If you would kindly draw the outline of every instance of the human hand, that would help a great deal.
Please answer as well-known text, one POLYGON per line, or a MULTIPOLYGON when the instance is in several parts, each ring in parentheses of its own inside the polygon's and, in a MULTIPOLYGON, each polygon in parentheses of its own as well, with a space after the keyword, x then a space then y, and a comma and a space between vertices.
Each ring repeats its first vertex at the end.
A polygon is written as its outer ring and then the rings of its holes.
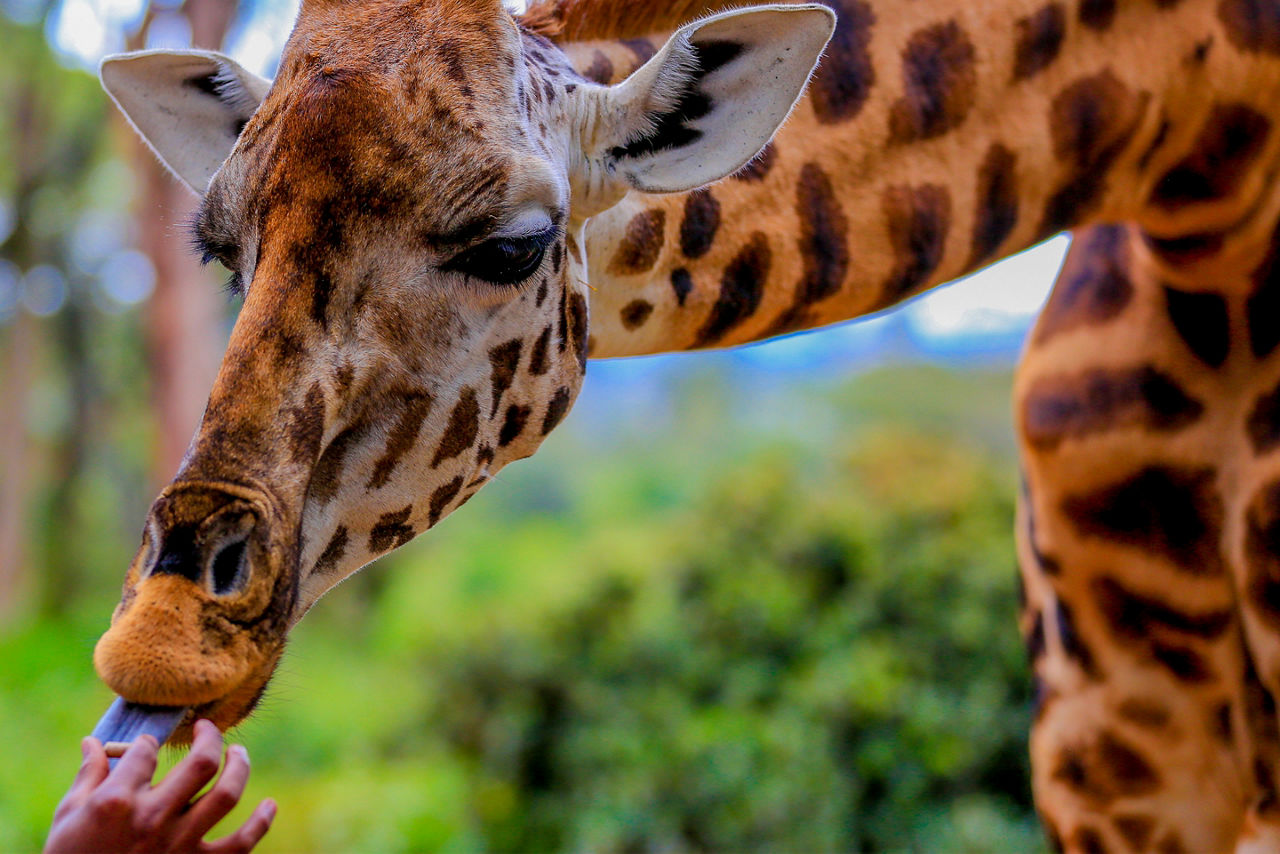
POLYGON ((71 852, 198 852, 202 854, 246 854, 266 835, 277 809, 270 798, 259 804, 245 824, 230 835, 212 842, 202 841, 205 834, 237 805, 250 775, 247 750, 239 745, 230 746, 220 778, 208 792, 196 798, 201 789, 218 773, 222 752, 222 734, 210 721, 197 720, 191 750, 157 785, 151 785, 157 762, 158 743, 151 735, 138 736, 112 770, 102 745, 92 736, 82 740, 83 762, 70 789, 57 808, 44 854, 71 852))

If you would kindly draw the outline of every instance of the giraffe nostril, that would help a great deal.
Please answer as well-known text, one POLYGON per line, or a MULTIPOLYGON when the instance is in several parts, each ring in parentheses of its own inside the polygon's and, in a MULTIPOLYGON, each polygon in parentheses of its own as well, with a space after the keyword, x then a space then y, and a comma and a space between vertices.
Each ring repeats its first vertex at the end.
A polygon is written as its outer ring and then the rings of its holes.
POLYGON ((234 592, 241 588, 247 576, 246 555, 246 540, 240 539, 222 545, 214 556, 211 563, 211 583, 215 595, 224 596, 234 592))

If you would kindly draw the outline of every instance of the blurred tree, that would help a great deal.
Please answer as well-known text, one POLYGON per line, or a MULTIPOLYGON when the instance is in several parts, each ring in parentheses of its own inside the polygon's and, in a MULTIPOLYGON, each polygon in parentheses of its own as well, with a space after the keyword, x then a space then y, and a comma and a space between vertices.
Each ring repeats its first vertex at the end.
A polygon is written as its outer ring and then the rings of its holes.
MULTIPOLYGON (((195 195, 168 172, 141 140, 133 136, 134 162, 141 189, 136 212, 140 246, 150 259, 155 270, 155 289, 147 308, 147 338, 152 376, 153 395, 160 426, 152 477, 158 486, 172 477, 199 422, 209 390, 216 375, 223 343, 219 320, 222 313, 217 292, 210 288, 185 240, 176 238, 184 232, 198 200, 195 195)), ((189 27, 192 46, 213 51, 221 48, 236 11, 236 0, 186 0, 178 10, 154 3, 149 6, 140 27, 127 39, 130 50, 146 46, 151 28, 159 16, 182 16, 189 27)))
POLYGON ((39 323, 36 316, 55 314, 66 304, 67 243, 62 239, 67 220, 65 206, 85 180, 101 143, 105 112, 101 99, 86 97, 87 77, 58 67, 39 30, 0 19, 6 49, 0 61, 7 69, 2 78, 7 147, 0 155, 14 167, 2 189, 12 213, 13 227, 0 245, 0 256, 9 262, 15 301, 13 319, 3 337, 3 396, 6 402, 0 421, 0 451, 4 484, 0 492, 0 622, 10 617, 25 593, 39 592, 56 607, 72 584, 57 574, 70 565, 58 562, 46 567, 39 584, 24 571, 30 563, 24 558, 25 516, 31 458, 27 426, 31 383, 41 338, 52 332, 53 346, 66 353, 71 382, 79 393, 71 397, 77 429, 67 431, 55 452, 54 504, 66 505, 83 460, 94 368, 84 345, 84 326, 78 308, 69 308, 51 328, 39 323))

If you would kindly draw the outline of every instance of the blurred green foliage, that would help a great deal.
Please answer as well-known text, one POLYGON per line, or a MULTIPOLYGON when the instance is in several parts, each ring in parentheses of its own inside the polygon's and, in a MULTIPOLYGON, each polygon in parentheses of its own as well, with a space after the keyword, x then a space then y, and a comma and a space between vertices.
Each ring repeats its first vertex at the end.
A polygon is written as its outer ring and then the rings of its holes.
MULTIPOLYGON (((1005 414, 1008 376, 900 368, 835 383, 814 381, 735 391, 715 365, 691 371, 647 423, 612 424, 590 414, 566 424, 532 460, 514 466, 441 527, 338 588, 305 619, 264 707, 235 736, 249 745, 255 769, 246 802, 228 821, 242 819, 257 798, 276 797, 281 812, 261 851, 837 850, 1028 851, 1042 846, 1030 807, 1024 743, 1029 719, 1027 677, 1015 626, 1015 567, 1011 537, 1014 470, 1005 414)), ((59 621, 38 620, 0 640, 0 727, 12 745, 0 770, 0 849, 35 847, 79 757, 75 745, 110 700, 90 672, 90 651, 112 604, 99 598, 59 621)), ((128 555, 98 574, 118 578, 128 555)))

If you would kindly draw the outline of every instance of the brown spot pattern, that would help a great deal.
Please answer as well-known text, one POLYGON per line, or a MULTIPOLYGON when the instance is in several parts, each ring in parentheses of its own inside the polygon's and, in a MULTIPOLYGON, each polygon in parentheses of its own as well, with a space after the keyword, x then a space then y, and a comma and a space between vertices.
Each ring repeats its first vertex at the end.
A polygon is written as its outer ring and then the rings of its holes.
POLYGON ((1198 421, 1204 410, 1203 404, 1185 393, 1173 378, 1150 365, 1128 368, 1091 370, 1068 376, 1044 377, 1036 380, 1023 401, 1023 428, 1026 439, 1036 448, 1045 450, 1057 447, 1061 441, 1133 427, 1162 432, 1175 431, 1198 421))
POLYGON ((475 389, 466 386, 461 392, 458 401, 450 415, 449 421, 432 462, 432 468, 438 467, 441 462, 457 457, 473 445, 478 432, 479 418, 479 407, 475 389))
POLYGON ((680 231, 681 250, 688 259, 700 258, 711 249, 720 223, 720 205, 710 190, 704 188, 689 193, 686 197, 680 231))
POLYGON ((571 400, 571 390, 566 387, 560 387, 555 393, 547 408, 543 421, 541 432, 545 436, 561 422, 567 413, 571 400))
POLYGON ((1096 31, 1103 31, 1109 28, 1113 22, 1116 10, 1116 0, 1082 0, 1078 10, 1079 21, 1085 26, 1096 31))
POLYGON ((460 475, 435 490, 432 495, 429 504, 429 525, 434 526, 439 520, 450 503, 455 499, 462 487, 465 479, 460 475))
POLYGON ((883 197, 882 205, 889 231, 889 240, 895 256, 894 269, 882 289, 881 306, 891 305, 924 287, 941 262, 951 221, 951 203, 949 193, 944 186, 928 184, 917 187, 894 186, 887 189, 883 197))
POLYGON ((976 88, 975 50, 970 40, 955 20, 922 29, 912 35, 903 52, 904 96, 892 105, 890 116, 890 141, 899 144, 934 138, 958 126, 967 115, 975 100, 976 88))
POLYGON ((1246 540, 1245 547, 1247 586, 1246 604, 1269 623, 1273 630, 1280 628, 1280 483, 1274 483, 1260 490, 1250 503, 1246 516, 1246 540))
POLYGON ((1104 323, 1118 317, 1132 300, 1134 288, 1128 273, 1129 261, 1129 247, 1125 227, 1116 225, 1092 227, 1077 237, 1037 326, 1034 343, 1042 344, 1057 334, 1081 327, 1104 323))
POLYGON ((652 268, 657 261, 663 247, 665 235, 665 210, 655 208, 637 214, 630 220, 620 243, 608 267, 609 272, 618 275, 635 275, 646 272, 652 268))
POLYGON ((837 27, 826 49, 826 55, 809 84, 809 98, 819 123, 831 124, 850 120, 858 114, 865 103, 876 78, 870 52, 871 33, 876 19, 869 3, 859 0, 840 0, 831 4, 837 13, 837 27))
POLYGON ((612 81, 614 74, 614 68, 608 57, 599 50, 594 50, 591 64, 582 72, 582 77, 602 85, 607 85, 612 81))
POLYGON ((523 431, 531 411, 531 406, 511 405, 507 409, 499 435, 499 447, 505 447, 515 440, 523 431))
POLYGON ((792 303, 779 317, 765 334, 771 335, 789 332, 807 325, 810 305, 836 294, 843 285, 849 267, 848 221, 828 175, 815 163, 807 163, 801 168, 796 187, 796 209, 800 228, 798 247, 804 273, 796 287, 792 303))
POLYGON ((1280 7, 1270 0, 1221 0, 1217 7, 1218 15, 1232 44, 1240 50, 1257 53, 1280 54, 1280 7))
POLYGON ((1222 501, 1215 488, 1215 470, 1205 467, 1181 467, 1153 465, 1092 492, 1068 497, 1063 501, 1063 511, 1082 534, 1114 541, 1165 558, 1178 568, 1195 575, 1221 575, 1223 567, 1219 546, 1223 512, 1222 501))
POLYGON ((1121 797, 1139 797, 1152 794, 1158 790, 1161 782, 1156 770, 1135 748, 1115 734, 1104 730, 1092 741, 1061 751, 1052 774, 1053 778, 1070 788, 1078 795, 1101 807, 1121 797))
POLYGON ((1138 814, 1118 814, 1113 817, 1112 822, 1118 833, 1125 841, 1132 851, 1137 852, 1145 851, 1149 844, 1155 828, 1155 819, 1149 816, 1138 814))
POLYGON ((575 291, 568 299, 567 315, 568 327, 568 336, 578 363, 580 372, 585 372, 587 356, 589 352, 588 335, 588 306, 586 298, 581 294, 575 291))
POLYGON ((371 530, 368 546, 368 550, 374 554, 379 554, 393 548, 397 548, 411 540, 415 535, 414 529, 407 523, 412 511, 412 505, 408 505, 399 511, 392 512, 381 515, 378 521, 371 530))
POLYGON ((1190 154, 1164 174, 1152 192, 1150 203, 1164 210, 1177 210, 1188 204, 1202 203, 1230 197, 1235 193, 1263 150, 1271 128, 1270 120, 1246 104, 1216 104, 1194 143, 1190 154))
POLYGON ((1077 223, 1101 203, 1107 172, 1128 142, 1141 119, 1149 99, 1131 91, 1108 69, 1070 84, 1053 100, 1050 111, 1050 126, 1055 155, 1070 167, 1070 173, 1059 189, 1048 200, 1039 233, 1046 237, 1077 223))
POLYGON ((433 402, 431 396, 423 392, 412 392, 403 397, 400 404, 400 412, 396 422, 388 434, 387 442, 383 454, 376 462, 371 477, 365 487, 369 490, 378 489, 385 485, 403 457, 414 447, 423 422, 429 413, 433 402))
POLYGON ((1219 637, 1232 625, 1233 616, 1230 610, 1207 611, 1188 613, 1171 607, 1160 598, 1130 590, 1114 579, 1101 577, 1092 582, 1091 587, 1100 611, 1113 637, 1131 648, 1143 651, 1148 658, 1166 666, 1176 678, 1191 682, 1202 682, 1213 677, 1204 655, 1197 651, 1197 641, 1210 641, 1219 637))
POLYGON ((671 273, 670 281, 678 306, 683 307, 689 294, 693 289, 693 283, 691 275, 686 268, 678 268, 671 273))
POLYGON ((968 267, 975 268, 991 259, 1017 223, 1019 206, 1016 166, 1017 155, 1000 143, 993 143, 989 148, 979 169, 974 233, 968 267))
POLYGON ((718 342, 730 331, 754 314, 760 303, 772 261, 772 253, 766 236, 761 232, 754 232, 746 244, 731 261, 723 273, 719 295, 708 317, 696 335, 692 347, 704 347, 718 342))
POLYGON ((1036 12, 1016 21, 1016 40, 1013 79, 1017 81, 1028 79, 1049 66, 1058 55, 1064 39, 1066 26, 1066 14, 1063 5, 1053 1, 1036 12))
POLYGON ((322 575, 329 573, 335 570, 344 556, 349 542, 349 532, 345 526, 338 526, 313 568, 313 574, 322 575))
POLYGON ((323 453, 313 470, 308 489, 309 498, 323 504, 332 500, 339 490, 346 459, 351 450, 360 446, 370 433, 370 427, 368 423, 361 422, 345 430, 333 439, 323 453))
POLYGON ((1257 397, 1246 422, 1247 430, 1254 452, 1258 454, 1268 453, 1280 444, 1280 384, 1257 397))
POLYGON ((538 376, 545 374, 549 368, 548 353, 552 331, 552 327, 549 323, 536 340, 530 356, 529 371, 531 375, 538 376))
POLYGON ((1269 355, 1280 342, 1280 241, 1280 224, 1272 236, 1267 256, 1252 275, 1254 289, 1246 303, 1251 351, 1255 357, 1261 359, 1269 355))
POLYGON ((490 418, 496 415, 503 395, 511 386, 517 371, 523 346, 522 340, 517 338, 496 346, 489 351, 491 370, 492 397, 490 418))
POLYGON ((636 299, 629 303, 622 309, 620 317, 623 326, 628 330, 635 330, 644 324, 650 317, 654 308, 652 304, 646 300, 636 299))
POLYGON ((1221 294, 1186 292, 1167 287, 1164 290, 1168 314, 1175 330, 1191 352, 1201 361, 1212 368, 1220 367, 1228 356, 1230 345, 1229 315, 1226 301, 1221 294))

